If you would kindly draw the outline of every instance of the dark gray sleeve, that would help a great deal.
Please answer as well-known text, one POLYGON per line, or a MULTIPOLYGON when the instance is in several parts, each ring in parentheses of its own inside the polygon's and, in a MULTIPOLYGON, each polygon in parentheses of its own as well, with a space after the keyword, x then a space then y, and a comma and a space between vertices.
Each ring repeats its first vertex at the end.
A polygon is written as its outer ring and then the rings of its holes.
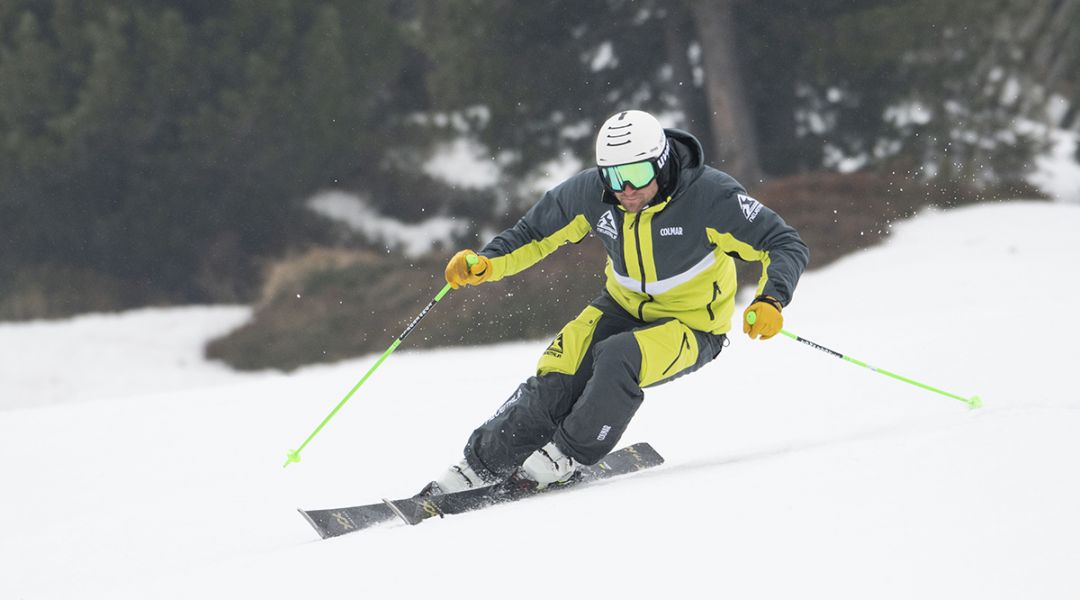
MULTIPOLYGON (((589 198, 599 198, 602 192, 595 170, 587 170, 576 175, 547 192, 515 225, 499 234, 485 246, 479 253, 489 258, 508 255, 533 242, 540 242, 550 238, 570 225, 583 213, 580 206, 589 198)), ((579 237, 575 233, 569 241, 578 242, 584 234, 579 237)))
POLYGON ((709 204, 708 227, 718 232, 719 245, 729 254, 748 261, 760 261, 765 265, 758 293, 774 297, 785 306, 789 304, 799 279, 809 260, 809 249, 794 228, 789 225, 776 213, 749 195, 741 188, 727 186, 720 196, 709 204))

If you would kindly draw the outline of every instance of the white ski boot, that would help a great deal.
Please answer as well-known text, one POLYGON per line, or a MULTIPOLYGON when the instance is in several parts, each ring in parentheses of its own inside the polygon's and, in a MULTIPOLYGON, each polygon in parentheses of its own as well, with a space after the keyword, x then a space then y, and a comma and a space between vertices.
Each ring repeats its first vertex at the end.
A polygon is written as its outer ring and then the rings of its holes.
POLYGON ((439 477, 430 483, 419 493, 423 496, 427 496, 458 492, 487 486, 494 483, 484 480, 463 458, 460 462, 450 467, 439 477))
POLYGON ((519 472, 527 478, 537 483, 538 489, 543 489, 549 485, 563 483, 569 480, 576 472, 577 464, 572 457, 567 456, 552 442, 548 442, 546 445, 536 451, 527 458, 522 465, 519 472))

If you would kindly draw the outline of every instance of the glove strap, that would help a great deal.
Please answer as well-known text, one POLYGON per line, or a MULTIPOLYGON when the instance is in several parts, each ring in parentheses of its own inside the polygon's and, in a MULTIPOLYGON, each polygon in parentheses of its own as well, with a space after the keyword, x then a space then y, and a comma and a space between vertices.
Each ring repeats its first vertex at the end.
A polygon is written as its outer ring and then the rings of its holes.
POLYGON ((770 296, 766 295, 760 295, 755 298, 751 304, 759 302, 764 302, 769 304, 776 308, 777 312, 782 312, 783 306, 778 300, 770 296))

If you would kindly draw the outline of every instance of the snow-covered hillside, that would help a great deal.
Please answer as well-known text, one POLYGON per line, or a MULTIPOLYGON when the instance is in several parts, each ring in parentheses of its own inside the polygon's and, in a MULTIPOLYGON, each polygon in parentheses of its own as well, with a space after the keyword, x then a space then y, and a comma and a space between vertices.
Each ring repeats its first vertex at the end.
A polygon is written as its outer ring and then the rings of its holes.
POLYGON ((889 243, 805 276, 785 319, 789 330, 841 352, 962 395, 980 394, 986 404, 980 411, 830 357, 784 338, 752 343, 739 333, 720 358, 698 373, 652 390, 622 443, 649 440, 668 460, 661 468, 575 491, 409 527, 396 523, 323 542, 295 511, 408 495, 457 456, 466 436, 528 375, 547 340, 477 348, 411 352, 405 343, 288 470, 282 468, 286 450, 296 447, 373 362, 375 356, 283 374, 236 375, 198 358, 195 342, 237 325, 244 309, 222 308, 147 311, 58 322, 0 326, 0 598, 583 598, 1080 598, 1080 397, 1074 381, 1080 325, 1072 315, 1072 299, 1079 296, 1080 206, 1019 202, 926 213, 897 227, 889 243))

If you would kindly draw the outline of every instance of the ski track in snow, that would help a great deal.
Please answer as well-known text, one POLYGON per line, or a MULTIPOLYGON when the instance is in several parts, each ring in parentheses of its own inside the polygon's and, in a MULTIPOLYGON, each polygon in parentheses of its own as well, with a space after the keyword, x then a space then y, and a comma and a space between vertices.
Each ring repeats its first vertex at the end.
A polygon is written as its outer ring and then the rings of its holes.
POLYGON ((512 597, 953 598, 1080 598, 1080 470, 1080 397, 1071 378, 1080 330, 1068 300, 1078 296, 1080 206, 1016 202, 923 213, 896 226, 890 241, 805 276, 785 316, 787 329, 834 350, 964 396, 979 394, 986 404, 980 411, 852 365, 783 338, 759 344, 738 333, 718 359, 699 373, 647 391, 646 401, 620 444, 649 440, 665 457, 666 465, 629 477, 410 527, 396 523, 322 541, 294 509, 360 504, 411 494, 458 456, 465 439, 531 371, 547 340, 468 348, 396 352, 303 452, 303 461, 282 470, 286 450, 297 447, 374 361, 375 356, 281 373, 238 374, 201 358, 201 344, 247 319, 246 307, 152 309, 47 322, 0 324, 0 565, 0 598, 207 598, 512 597), (489 375, 455 391, 448 383, 478 365, 489 375))

